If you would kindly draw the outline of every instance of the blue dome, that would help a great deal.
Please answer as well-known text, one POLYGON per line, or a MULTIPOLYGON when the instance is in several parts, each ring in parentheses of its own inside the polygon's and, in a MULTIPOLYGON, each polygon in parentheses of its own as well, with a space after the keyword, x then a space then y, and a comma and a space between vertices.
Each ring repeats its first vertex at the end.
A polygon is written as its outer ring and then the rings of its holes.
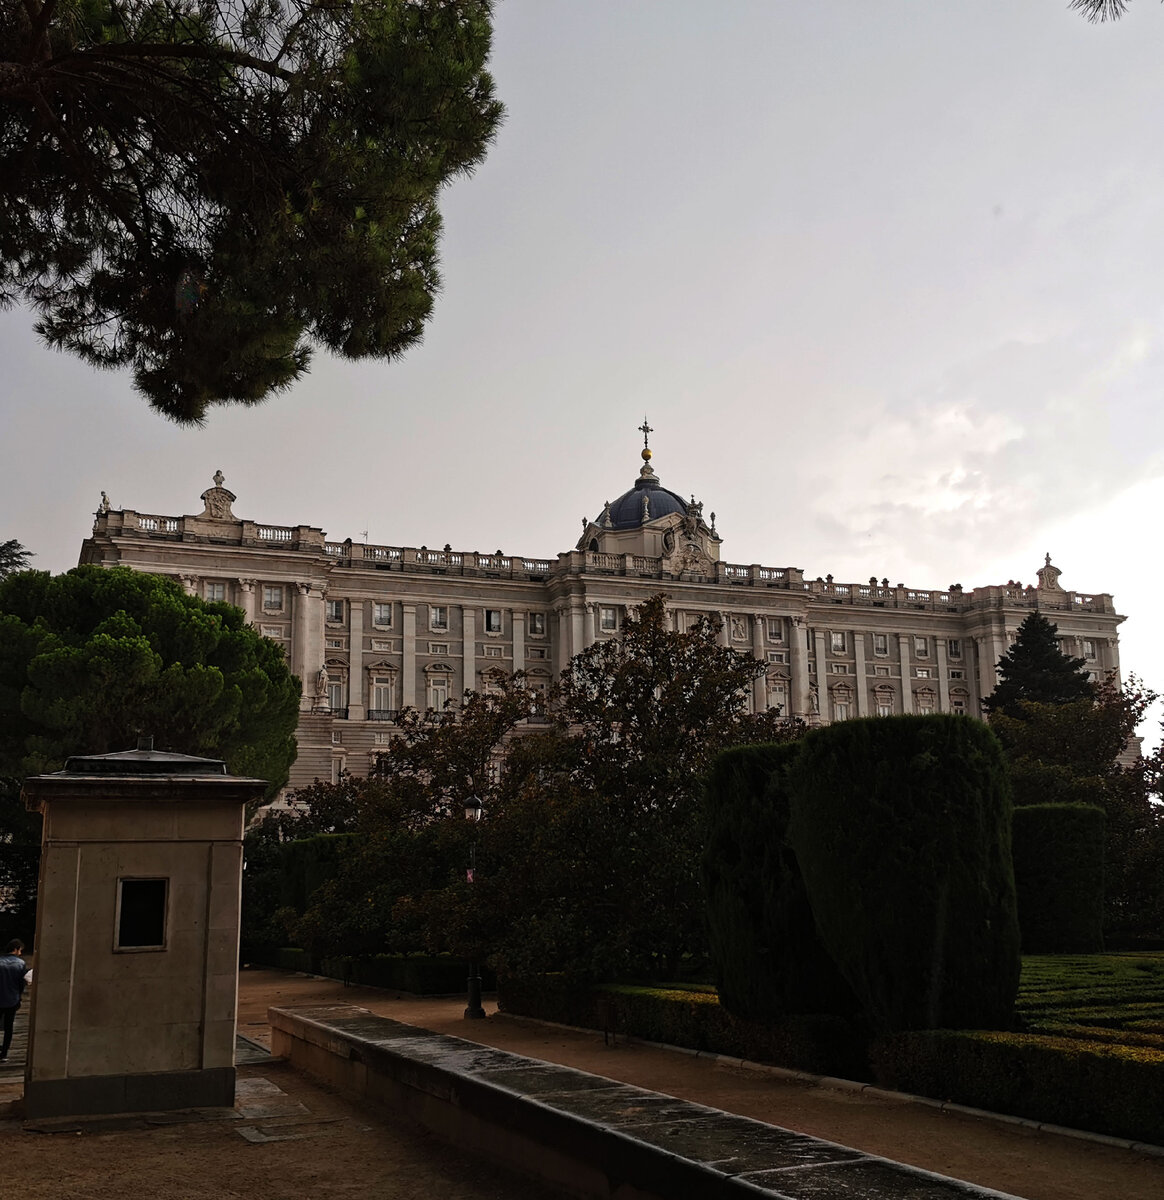
POLYGON ((607 516, 605 509, 596 523, 603 527, 619 531, 637 528, 648 522, 673 513, 686 514, 688 505, 680 496, 662 487, 654 474, 637 479, 634 487, 609 504, 609 524, 602 519, 607 516), (649 512, 644 521, 644 496, 649 500, 649 512))

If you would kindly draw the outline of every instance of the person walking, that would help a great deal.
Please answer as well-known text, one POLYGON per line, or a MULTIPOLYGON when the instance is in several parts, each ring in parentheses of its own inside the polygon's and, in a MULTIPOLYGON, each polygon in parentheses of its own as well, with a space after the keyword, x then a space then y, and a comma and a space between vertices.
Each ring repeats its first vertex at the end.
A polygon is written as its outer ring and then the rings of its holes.
POLYGON ((26 964, 21 955, 25 947, 19 939, 15 939, 7 945, 4 955, 0 959, 0 1017, 3 1023, 3 1040, 0 1046, 0 1062, 7 1060, 12 1039, 15 1014, 20 1005, 25 985, 26 964))

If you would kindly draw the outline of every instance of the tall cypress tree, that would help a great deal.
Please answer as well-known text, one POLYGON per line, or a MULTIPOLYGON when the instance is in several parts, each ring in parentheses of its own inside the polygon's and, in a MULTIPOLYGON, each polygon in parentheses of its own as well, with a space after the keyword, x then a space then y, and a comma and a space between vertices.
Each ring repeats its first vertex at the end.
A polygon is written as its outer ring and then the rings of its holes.
POLYGON ((1036 611, 1029 614, 1020 626, 1014 643, 998 662, 1000 679, 993 693, 982 702, 987 712, 1002 712, 1014 717, 1022 718, 1019 702, 1028 701, 1049 704, 1063 704, 1093 696, 1095 689, 1087 674, 1084 659, 1071 657, 1063 653, 1057 641, 1057 626, 1036 611))

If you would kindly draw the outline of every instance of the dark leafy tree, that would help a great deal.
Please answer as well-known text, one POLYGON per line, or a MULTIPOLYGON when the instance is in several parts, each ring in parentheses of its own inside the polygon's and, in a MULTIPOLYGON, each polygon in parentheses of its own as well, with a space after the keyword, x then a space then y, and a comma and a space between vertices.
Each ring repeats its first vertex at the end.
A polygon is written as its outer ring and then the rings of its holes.
POLYGON ((140 733, 152 733, 159 748, 224 758, 231 772, 269 780, 272 793, 284 784, 295 753, 294 733, 300 689, 277 646, 247 625, 241 609, 187 595, 176 581, 121 568, 108 570, 86 565, 57 577, 44 572, 22 572, 0 583, 0 774, 22 775, 60 768, 69 754, 107 752, 132 747, 140 733))
POLYGON ((5 578, 9 575, 28 568, 30 560, 35 555, 14 538, 0 543, 0 579, 5 578))
POLYGON ((1092 698, 1095 689, 1085 670, 1085 660, 1068 656, 1061 651, 1056 636, 1058 627, 1037 612, 1032 612, 1021 623, 1013 646, 999 659, 998 668, 1000 679, 994 691, 981 702, 988 713, 1003 712, 1013 717, 1021 717, 1021 702, 1028 701, 1054 705, 1092 698))
POLYGON ((1097 23, 1118 19, 1125 14, 1130 0, 1071 0, 1070 9, 1082 12, 1088 20, 1097 23))
POLYGON ((486 65, 492 32, 490 0, 21 0, 0 4, 0 303, 26 302, 39 314, 38 330, 48 343, 102 367, 131 367, 136 386, 154 408, 178 422, 198 422, 216 402, 255 403, 300 377, 316 344, 351 358, 397 356, 420 338, 438 287, 439 190, 480 162, 501 118, 486 65))
POLYGON ((988 719, 1006 751, 1015 805, 1086 804, 1098 806, 1105 813, 1105 922, 1109 932, 1155 933, 1164 929, 1164 814, 1160 803, 1164 752, 1159 748, 1147 758, 1135 754, 1135 733, 1157 695, 1132 676, 1121 689, 1110 679, 1096 686, 1092 697, 1059 704, 1019 701, 1014 715, 998 709, 988 719))

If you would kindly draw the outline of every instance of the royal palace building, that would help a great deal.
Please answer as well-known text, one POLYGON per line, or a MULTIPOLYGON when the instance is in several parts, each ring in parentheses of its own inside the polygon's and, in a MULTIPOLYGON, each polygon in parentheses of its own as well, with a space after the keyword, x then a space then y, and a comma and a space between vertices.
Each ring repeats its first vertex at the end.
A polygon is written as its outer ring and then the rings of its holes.
POLYGON ((176 577, 190 593, 240 606, 260 633, 280 643, 303 686, 298 758, 291 771, 291 789, 347 770, 362 775, 391 739, 403 708, 443 710, 469 689, 488 690, 498 675, 523 670, 531 687, 545 694, 570 657, 600 639, 617 637, 627 612, 651 595, 663 591, 676 629, 702 616, 713 618, 723 644, 755 655, 768 669, 753 685, 752 704, 819 723, 867 715, 945 712, 979 715, 981 699, 995 688, 997 664, 1026 614, 1036 607, 1056 623, 1063 651, 1084 659, 1096 679, 1119 671, 1118 616, 1109 595, 1064 591, 1048 555, 1036 584, 918 589, 880 580, 841 584, 830 575, 807 579, 801 569, 723 562, 714 513, 662 486, 646 447, 635 484, 589 521, 575 547, 550 558, 334 541, 314 526, 263 524, 234 515, 236 498, 218 472, 198 515, 164 516, 102 504, 79 562, 131 568, 176 577))

